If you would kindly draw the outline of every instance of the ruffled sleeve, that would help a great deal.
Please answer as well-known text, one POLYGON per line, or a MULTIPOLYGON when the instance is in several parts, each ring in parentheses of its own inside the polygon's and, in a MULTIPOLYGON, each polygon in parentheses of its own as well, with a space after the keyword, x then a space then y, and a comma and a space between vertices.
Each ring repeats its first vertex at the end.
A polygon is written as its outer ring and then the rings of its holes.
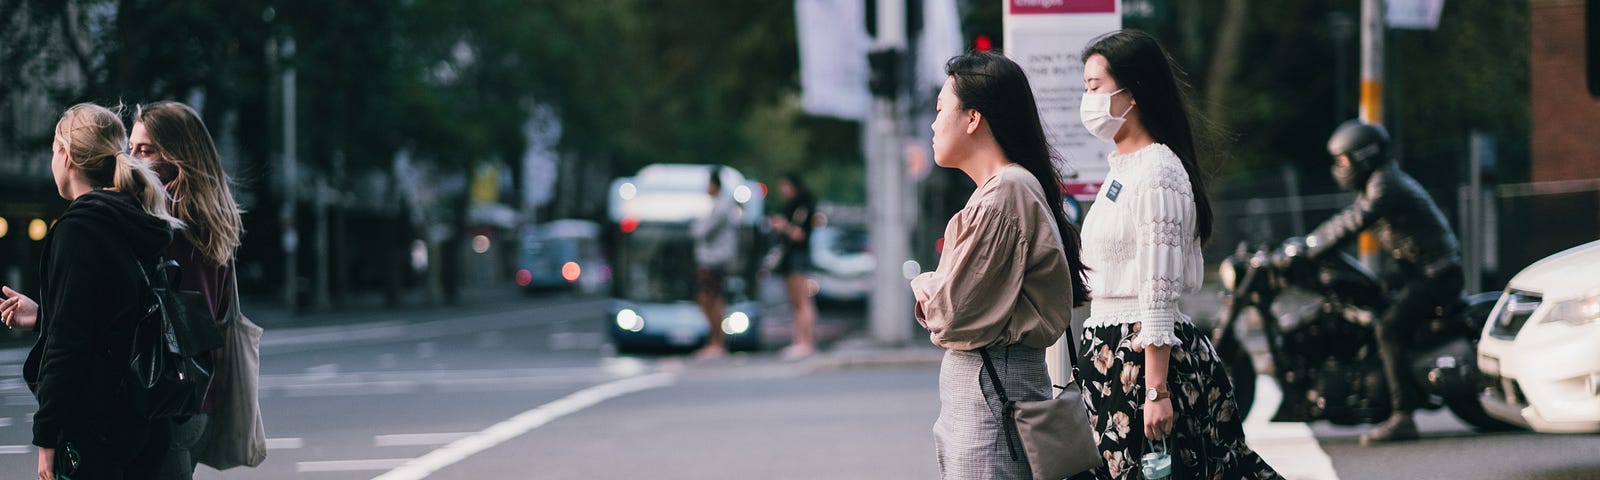
POLYGON ((1180 316, 1176 305, 1182 290, 1182 276, 1186 260, 1183 246, 1187 240, 1186 235, 1193 235, 1194 215, 1194 201, 1186 172, 1178 168, 1159 168, 1153 175, 1134 206, 1137 247, 1138 300, 1141 329, 1131 346, 1136 349, 1149 345, 1160 346, 1176 346, 1182 343, 1174 333, 1175 324, 1180 316))
POLYGON ((921 274, 912 281, 912 289, 921 300, 916 303, 915 314, 919 323, 929 330, 932 342, 944 348, 966 350, 984 347, 1002 337, 1017 301, 1024 274, 1028 241, 1015 219, 991 206, 972 206, 958 213, 947 227, 945 248, 936 271, 921 274))

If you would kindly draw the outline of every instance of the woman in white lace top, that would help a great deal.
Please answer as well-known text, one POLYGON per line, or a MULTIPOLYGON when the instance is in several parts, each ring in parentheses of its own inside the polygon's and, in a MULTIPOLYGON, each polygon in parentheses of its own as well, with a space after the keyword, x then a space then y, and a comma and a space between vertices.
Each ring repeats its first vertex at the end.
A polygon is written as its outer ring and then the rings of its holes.
POLYGON ((1110 170, 1083 226, 1083 257, 1093 298, 1083 334, 1080 365, 1097 443, 1107 463, 1093 474, 1102 479, 1140 478, 1139 459, 1152 448, 1169 450, 1175 479, 1236 479, 1281 478, 1246 445, 1230 379, 1206 336, 1177 309, 1178 298, 1198 290, 1202 275, 1201 245, 1210 235, 1212 217, 1200 174, 1189 112, 1175 64, 1151 35, 1128 29, 1095 39, 1083 53, 1086 91, 1080 109, 1083 124, 1095 136, 1116 146, 1109 158, 1110 170))

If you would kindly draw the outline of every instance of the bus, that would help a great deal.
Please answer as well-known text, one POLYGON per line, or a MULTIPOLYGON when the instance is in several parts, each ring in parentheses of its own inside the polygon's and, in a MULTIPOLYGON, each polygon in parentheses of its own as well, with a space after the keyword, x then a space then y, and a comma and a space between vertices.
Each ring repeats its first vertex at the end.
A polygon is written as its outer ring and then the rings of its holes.
MULTIPOLYGON (((608 229, 611 236, 611 294, 606 318, 613 343, 621 352, 650 348, 685 349, 698 347, 707 340, 710 326, 695 301, 696 272, 690 223, 710 211, 712 203, 707 192, 712 165, 654 164, 642 168, 635 176, 613 179, 607 193, 608 229)), ((731 350, 759 350, 762 313, 759 282, 762 256, 766 246, 764 210, 765 186, 746 178, 734 168, 721 167, 722 194, 730 196, 741 208, 738 227, 738 254, 726 277, 724 288, 726 307, 720 326, 731 350)))

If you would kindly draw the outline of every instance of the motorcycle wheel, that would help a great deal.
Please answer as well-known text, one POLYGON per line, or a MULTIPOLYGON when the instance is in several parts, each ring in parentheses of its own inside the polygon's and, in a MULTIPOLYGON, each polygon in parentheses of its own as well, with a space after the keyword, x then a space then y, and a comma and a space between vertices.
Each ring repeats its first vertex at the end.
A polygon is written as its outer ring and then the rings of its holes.
POLYGON ((1516 426, 1496 419, 1488 414, 1479 402, 1476 397, 1446 401, 1446 406, 1458 418, 1480 432, 1494 432, 1514 430, 1516 426))
POLYGON ((1243 347, 1241 342, 1235 339, 1228 339, 1223 341, 1217 353, 1227 366, 1238 410, 1238 415, 1241 419, 1247 417, 1255 400, 1257 376, 1253 361, 1248 353, 1243 347))

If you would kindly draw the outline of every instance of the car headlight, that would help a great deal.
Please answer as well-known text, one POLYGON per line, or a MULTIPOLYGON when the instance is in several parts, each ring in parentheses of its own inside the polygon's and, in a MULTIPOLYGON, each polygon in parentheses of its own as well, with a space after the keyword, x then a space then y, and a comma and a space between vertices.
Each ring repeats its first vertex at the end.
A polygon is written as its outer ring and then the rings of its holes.
POLYGON ((735 312, 723 320, 721 327, 724 333, 730 335, 737 335, 742 334, 748 331, 750 326, 750 319, 744 312, 735 312))
POLYGON ((621 329, 633 332, 638 332, 642 330, 644 326, 644 319, 631 309, 623 309, 616 315, 616 325, 621 329))
POLYGON ((1225 289, 1231 291, 1235 289, 1237 280, 1237 275, 1236 268, 1233 261, 1231 259, 1224 260, 1220 266, 1218 271, 1220 280, 1225 289))
POLYGON ((1574 326, 1580 326, 1600 322, 1600 291, 1587 296, 1563 301, 1550 303, 1549 308, 1544 317, 1543 323, 1564 322, 1574 326))

